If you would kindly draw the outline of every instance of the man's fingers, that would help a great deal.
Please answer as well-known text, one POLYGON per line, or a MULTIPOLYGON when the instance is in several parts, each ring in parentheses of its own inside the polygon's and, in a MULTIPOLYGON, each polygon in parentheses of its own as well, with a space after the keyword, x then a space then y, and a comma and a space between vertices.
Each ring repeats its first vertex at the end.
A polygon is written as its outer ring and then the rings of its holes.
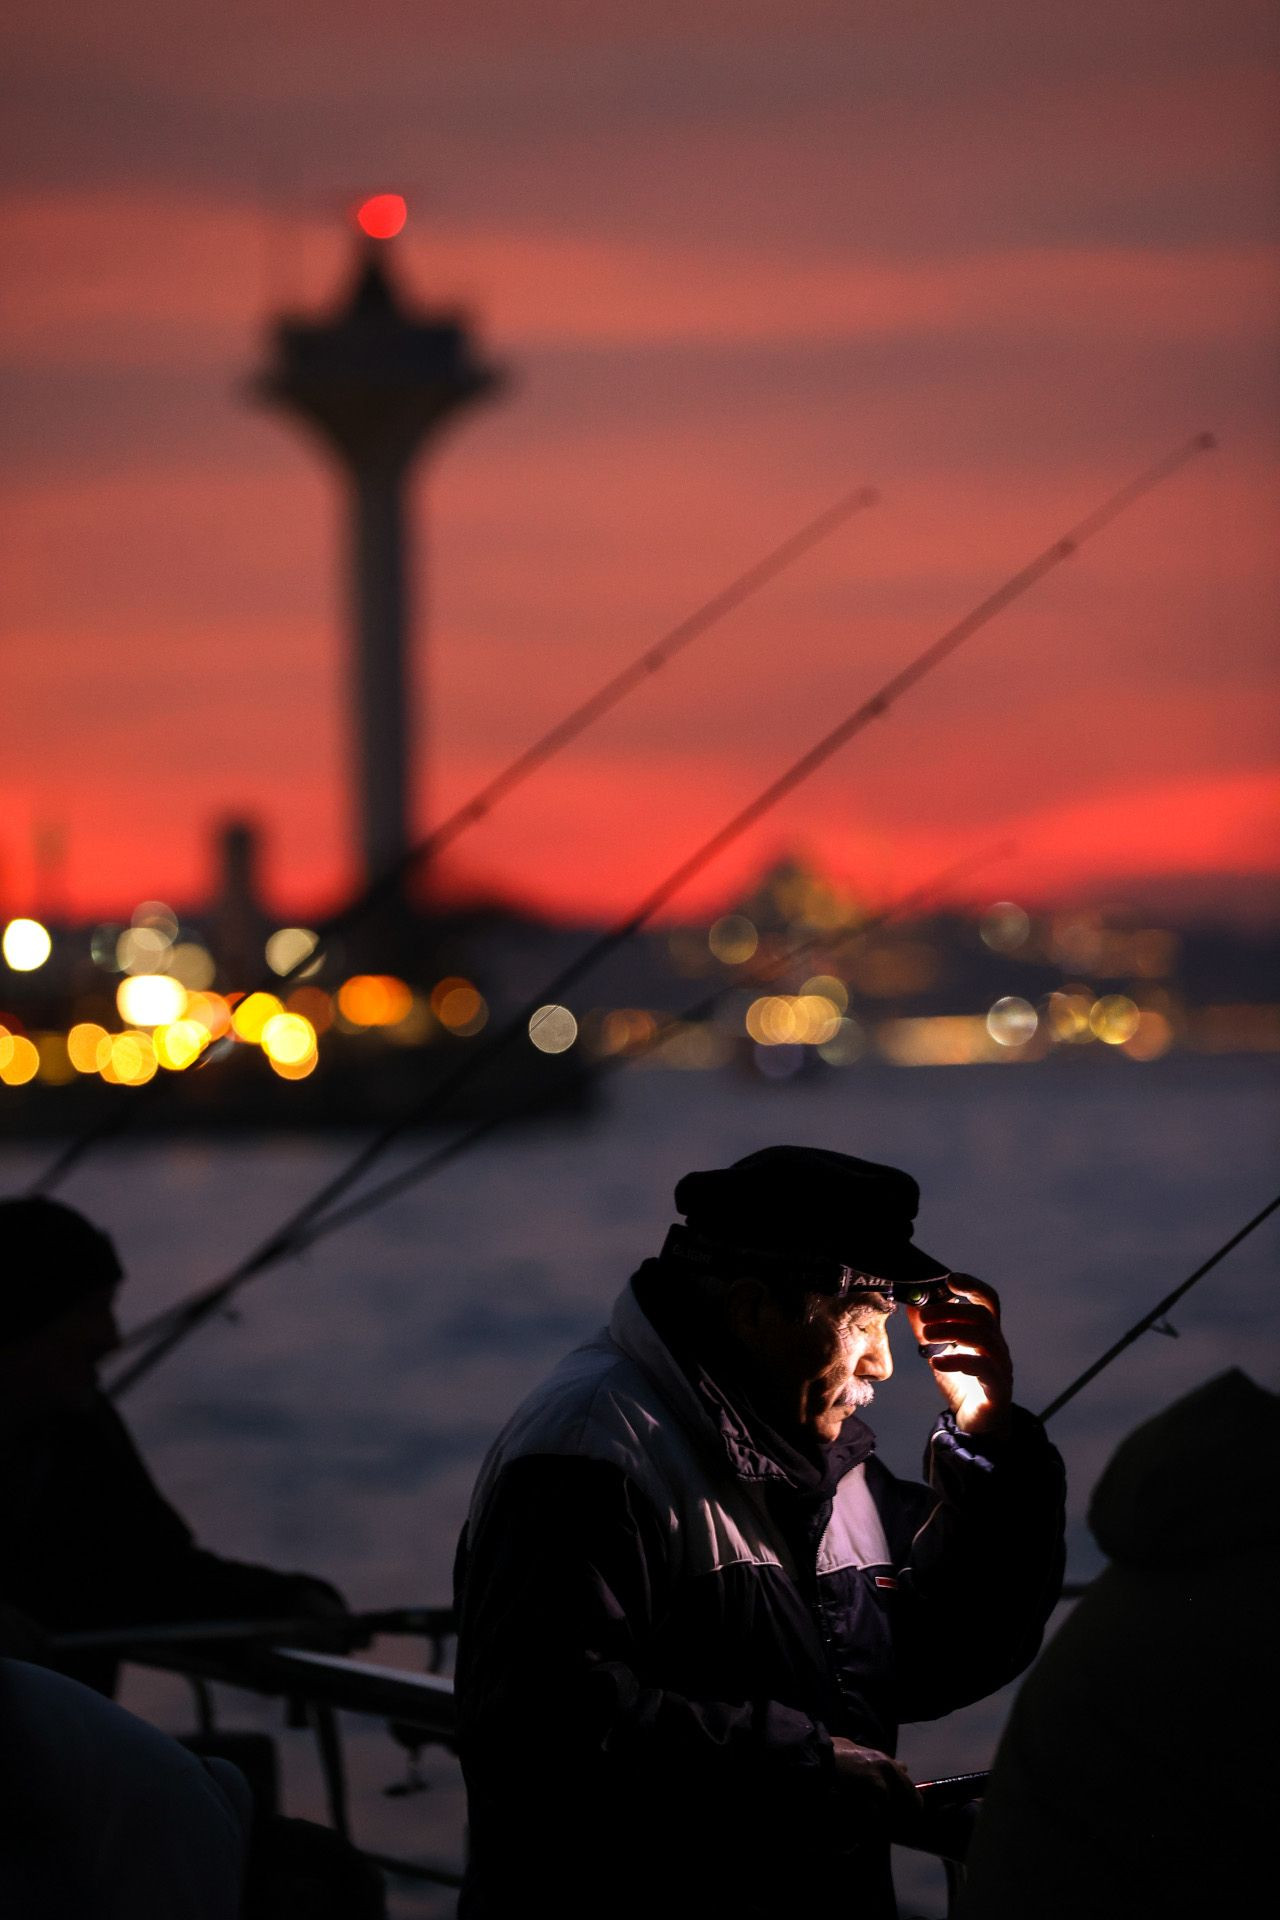
POLYGON ((950 1292, 961 1299, 988 1306, 998 1317, 1000 1310, 999 1296, 994 1288, 988 1283, 968 1274, 952 1274, 947 1283, 950 1292))
POLYGON ((1011 1369, 982 1355, 957 1353, 931 1359, 930 1364, 936 1372, 965 1374, 977 1379, 984 1385, 1008 1386, 1012 1378, 1011 1369))

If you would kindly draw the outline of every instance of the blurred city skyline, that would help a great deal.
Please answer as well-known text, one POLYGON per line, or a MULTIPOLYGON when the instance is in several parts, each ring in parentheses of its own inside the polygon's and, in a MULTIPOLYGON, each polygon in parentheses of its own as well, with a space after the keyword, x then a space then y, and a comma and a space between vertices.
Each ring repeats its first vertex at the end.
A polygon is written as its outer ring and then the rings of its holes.
POLYGON ((209 894, 212 824, 251 814, 267 832, 266 892, 282 911, 311 911, 352 883, 340 496, 316 454, 246 397, 272 315, 332 304, 351 269, 350 207, 367 191, 404 191, 411 222, 390 257, 416 300, 470 311, 483 351, 512 375, 510 392, 447 439, 418 497, 425 827, 681 616, 845 488, 869 482, 885 499, 654 682, 457 847, 444 881, 584 918, 624 908, 888 674, 1130 476, 1200 428, 1223 442, 992 627, 675 904, 677 918, 727 900, 783 845, 883 898, 1008 835, 1019 850, 972 891, 1047 901, 1163 884, 1203 903, 1263 899, 1280 872, 1280 767, 1274 697, 1276 438, 1275 27, 1270 7, 1088 0, 1064 17, 988 0, 968 8, 749 4, 630 12, 615 4, 335 8, 233 7, 214 40, 206 14, 123 4, 96 21, 58 0, 12 34, 0 216, 7 268, 0 326, 6 723, 0 782, 0 901, 10 913, 37 907, 36 838, 61 835, 60 907, 81 915, 209 894))

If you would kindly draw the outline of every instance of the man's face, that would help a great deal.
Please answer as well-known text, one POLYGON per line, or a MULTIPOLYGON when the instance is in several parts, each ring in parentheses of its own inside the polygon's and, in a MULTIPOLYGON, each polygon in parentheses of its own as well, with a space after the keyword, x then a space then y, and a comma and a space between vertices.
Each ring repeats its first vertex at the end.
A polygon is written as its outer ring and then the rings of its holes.
POLYGON ((84 1295, 55 1320, 17 1341, 0 1346, 0 1383, 10 1415, 26 1419, 79 1411, 91 1404, 98 1385, 98 1365, 119 1346, 119 1332, 114 1313, 115 1285, 108 1285, 84 1295))
POLYGON ((797 1319, 762 1289, 751 1307, 737 1315, 736 1331, 750 1358, 756 1392, 768 1401, 775 1415, 785 1426, 798 1427, 821 1442, 835 1441, 849 1415, 872 1400, 875 1382, 889 1379, 894 1367, 888 1339, 888 1322, 896 1307, 881 1293, 869 1293, 856 1304, 840 1304, 816 1295, 803 1318, 797 1319))

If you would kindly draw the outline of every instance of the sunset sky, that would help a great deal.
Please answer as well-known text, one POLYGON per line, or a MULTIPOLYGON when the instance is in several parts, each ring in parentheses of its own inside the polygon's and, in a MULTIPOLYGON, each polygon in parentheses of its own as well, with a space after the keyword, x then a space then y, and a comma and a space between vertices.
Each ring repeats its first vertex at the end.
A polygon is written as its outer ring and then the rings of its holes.
POLYGON ((726 900, 760 862, 791 847, 880 896, 1012 833, 1019 851, 973 884, 974 895, 1111 898, 1162 875, 1229 905, 1280 875, 1280 736, 1274 691, 1277 560, 1277 56, 1270 0, 1083 0, 1054 8, 1013 0, 648 0, 386 0, 206 6, 43 0, 11 28, 1 92, 0 617, 5 659, 0 795, 0 909, 41 911, 32 850, 39 829, 65 835, 64 902, 78 912, 116 911, 147 895, 193 904, 208 890, 212 823, 233 811, 262 820, 272 900, 299 915, 333 898, 352 875, 338 484, 297 430, 246 401, 270 313, 331 303, 350 269, 352 203, 389 187, 411 203, 393 265, 425 305, 466 308, 509 388, 445 439, 415 502, 423 586, 419 665, 424 826, 710 593, 850 486, 874 483, 884 499, 647 687, 457 847, 447 878, 573 914, 622 909, 904 661, 1121 483, 1201 428, 1222 441, 967 647, 689 891, 688 911, 726 900))

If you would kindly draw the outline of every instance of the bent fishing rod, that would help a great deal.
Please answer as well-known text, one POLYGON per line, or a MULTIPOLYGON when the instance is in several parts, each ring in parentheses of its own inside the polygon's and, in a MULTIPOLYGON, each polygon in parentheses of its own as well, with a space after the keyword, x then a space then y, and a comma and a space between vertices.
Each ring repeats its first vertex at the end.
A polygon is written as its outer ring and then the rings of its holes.
POLYGON ((1044 1408, 1039 1417, 1046 1422, 1065 1406, 1148 1330, 1173 1332, 1166 1322, 1168 1312, 1232 1251, 1280 1207, 1280 1195, 1277 1195, 1191 1274, 1135 1323, 1097 1360, 1088 1367, 1044 1408))
POLYGON ((137 1333, 139 1341, 164 1322, 167 1328, 122 1377, 118 1390, 136 1380, 246 1282, 290 1251, 297 1236, 338 1201, 403 1131, 439 1117, 459 1090, 532 1030, 557 1001, 602 959, 642 928, 686 884, 855 737, 968 640, 1127 510, 1201 453, 1217 445, 1211 433, 1199 433, 1131 480, 1014 574, 913 659, 757 795, 648 894, 632 912, 603 933, 553 979, 505 1027, 403 1116, 387 1125, 226 1278, 180 1312, 176 1325, 166 1313, 137 1333))
MULTIPOLYGON (((344 906, 320 924, 314 945, 282 973, 265 977, 261 985, 275 992, 316 967, 326 946, 394 894, 412 874, 482 820, 569 744, 699 639, 858 514, 880 503, 878 490, 865 485, 847 492, 747 568, 553 725, 344 906)), ((35 1195, 52 1193, 95 1146, 125 1130, 167 1083, 158 1075, 65 1147, 28 1190, 35 1195)), ((214 1045, 191 1070, 208 1071, 228 1050, 214 1045)))
MULTIPOLYGON (((488 1115, 422 1158, 323 1216, 282 1231, 270 1256, 249 1269, 246 1262, 225 1277, 155 1315, 132 1330, 120 1342, 121 1352, 143 1345, 144 1351, 117 1375, 110 1388, 111 1398, 120 1396, 155 1367, 214 1313, 224 1310, 235 1293, 271 1267, 299 1254, 415 1185, 426 1182, 509 1123, 534 1115, 545 1102, 536 1091, 514 1108, 488 1115)), ((915 912, 974 870, 1010 853, 1013 843, 1003 842, 953 864, 881 912, 833 939, 828 932, 814 931, 762 963, 747 962, 708 994, 655 1027, 649 1035, 617 1053, 591 1062, 589 1077, 597 1080, 657 1051, 682 1026, 706 1018, 730 994, 748 987, 771 984, 817 947, 835 953, 868 939, 874 932, 915 912)))

